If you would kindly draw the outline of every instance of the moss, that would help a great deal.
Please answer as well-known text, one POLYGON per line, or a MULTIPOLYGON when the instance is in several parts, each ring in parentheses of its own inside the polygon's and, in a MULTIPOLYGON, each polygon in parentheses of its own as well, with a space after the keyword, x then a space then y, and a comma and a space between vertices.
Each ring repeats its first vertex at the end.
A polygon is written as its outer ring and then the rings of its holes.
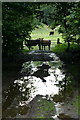
POLYGON ((50 101, 45 99, 40 99, 40 101, 38 101, 37 115, 37 118, 44 118, 51 114, 53 114, 55 109, 54 110, 54 106, 53 102, 50 101))

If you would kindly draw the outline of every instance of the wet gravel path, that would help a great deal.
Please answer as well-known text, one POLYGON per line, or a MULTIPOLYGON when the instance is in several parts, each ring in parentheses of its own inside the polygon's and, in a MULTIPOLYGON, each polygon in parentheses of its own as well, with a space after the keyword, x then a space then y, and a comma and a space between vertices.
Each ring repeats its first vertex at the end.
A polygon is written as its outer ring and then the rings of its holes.
POLYGON ((52 61, 57 58, 55 58, 55 53, 54 53, 51 51, 42 50, 38 50, 36 51, 32 51, 24 54, 20 54, 16 56, 16 60, 19 61, 25 62, 28 61, 52 61))
MULTIPOLYGON (((56 109, 53 107, 54 105, 54 100, 53 102, 48 98, 47 97, 43 98, 44 97, 39 95, 35 97, 29 104, 30 109, 29 110, 27 114, 25 115, 17 115, 16 118, 52 118, 53 115, 53 120, 73 120, 78 120, 78 115, 75 113, 71 113, 74 111, 70 110, 72 111, 69 110, 74 108, 70 108, 71 103, 66 103, 62 104, 64 103, 61 104, 61 102, 59 105, 58 101, 56 104, 55 102, 55 106, 58 105, 57 107, 58 109, 59 110, 63 109, 60 113, 60 115, 58 115, 59 114, 59 111, 58 111, 57 116, 59 116, 56 118, 55 114, 56 116, 56 109), (48 103, 47 102, 52 103, 52 105, 53 103, 52 108, 51 105, 49 109, 48 106, 47 105, 48 103), (43 105, 42 103, 43 103, 42 101, 40 104, 40 100, 41 102, 44 98, 45 100, 45 104, 46 102, 47 104, 43 105), (67 114, 72 116, 70 117, 69 115, 68 118, 66 119, 67 116, 65 116, 65 112, 67 114), (45 111, 45 108, 48 108, 48 109, 45 111), (43 106, 42 107, 42 108, 39 107, 43 106), (40 110, 43 109, 43 111, 40 110), (59 117, 61 117, 62 115, 62 118, 59 117), (72 114, 69 114, 70 113, 72 114)), ((16 57, 15 61, 19 62, 23 62, 21 63, 28 61, 59 61, 59 58, 55 55, 56 54, 50 51, 44 51, 40 50, 42 51, 32 51, 23 55, 23 54, 20 55, 16 57)))

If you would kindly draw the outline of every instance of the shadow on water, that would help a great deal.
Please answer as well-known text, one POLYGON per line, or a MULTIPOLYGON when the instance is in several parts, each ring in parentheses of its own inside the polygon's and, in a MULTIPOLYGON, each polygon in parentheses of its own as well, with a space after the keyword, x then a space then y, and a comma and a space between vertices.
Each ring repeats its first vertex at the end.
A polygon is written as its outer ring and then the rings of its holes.
MULTIPOLYGON (((59 119, 63 120, 67 118, 67 120, 72 120, 71 118, 63 113, 60 113, 61 109, 60 108, 61 104, 66 100, 66 96, 69 97, 70 97, 73 92, 73 89, 71 77, 66 75, 64 71, 63 70, 63 64, 59 59, 58 57, 55 57, 54 61, 48 62, 50 61, 33 61, 25 62, 22 67, 21 73, 22 77, 14 81, 13 85, 10 85, 8 89, 9 90, 4 91, 3 96, 4 96, 3 101, 3 118, 7 117, 11 118, 12 117, 21 117, 21 115, 26 115, 28 111, 30 108, 29 103, 33 101, 36 96, 42 96, 46 98, 46 100, 48 100, 52 101, 54 105, 56 110, 56 114, 53 114, 52 118, 55 120, 59 120, 59 119)), ((46 102, 47 104, 49 103, 47 102, 46 102)), ((42 106, 44 106, 43 104, 42 106)), ((45 117, 44 115, 43 117, 45 117)), ((73 120, 75 120, 74 118, 73 120)))

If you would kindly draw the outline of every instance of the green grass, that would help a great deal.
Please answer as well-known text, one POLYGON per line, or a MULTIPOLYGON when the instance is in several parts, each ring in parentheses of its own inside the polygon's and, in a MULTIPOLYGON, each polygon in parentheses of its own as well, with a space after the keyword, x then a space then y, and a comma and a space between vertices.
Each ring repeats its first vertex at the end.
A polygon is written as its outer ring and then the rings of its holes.
POLYGON ((55 110, 53 102, 49 101, 45 99, 40 99, 42 100, 38 101, 38 105, 37 112, 38 110, 37 117, 38 118, 44 118, 49 114, 54 113, 54 108, 55 110))
POLYGON ((62 35, 58 33, 57 29, 54 33, 54 35, 49 35, 50 31, 52 31, 48 26, 44 25, 42 26, 44 27, 41 27, 32 31, 31 35, 32 39, 43 38, 46 40, 51 40, 51 48, 55 46, 57 42, 57 38, 60 38, 60 41, 63 42, 62 35))
POLYGON ((56 53, 60 53, 65 52, 66 48, 67 48, 67 44, 63 44, 65 43, 61 44, 55 45, 56 46, 52 48, 52 51, 56 53))
POLYGON ((76 81, 79 80, 80 76, 80 63, 79 62, 73 65, 74 64, 71 64, 67 65, 68 70, 76 79, 76 81))
MULTIPOLYGON (((60 42, 62 42, 63 44, 64 41, 61 34, 59 34, 57 30, 54 32, 54 35, 51 35, 49 36, 50 31, 53 31, 46 25, 42 24, 42 26, 40 26, 40 27, 35 29, 35 30, 32 31, 31 35, 31 39, 34 40, 38 38, 44 38, 46 40, 51 40, 51 51, 52 49, 56 44, 57 42, 57 38, 60 38, 60 42)), ((30 49, 33 50, 38 50, 38 46, 34 46, 30 49)), ((28 49, 25 45, 24 48, 24 49, 28 51, 28 49)), ((46 47, 46 50, 48 50, 48 47, 46 47)))
MULTIPOLYGON (((62 34, 59 34, 58 31, 58 26, 54 32, 54 35, 51 35, 49 36, 50 31, 53 31, 46 25, 42 24, 42 26, 39 26, 41 27, 35 29, 35 30, 32 31, 31 35, 31 39, 34 40, 38 38, 44 38, 46 40, 51 40, 51 51, 59 53, 64 52, 65 52, 65 51, 67 47, 67 43, 64 43, 64 39, 62 38, 62 34), (61 44, 57 45, 57 38, 60 38, 60 42, 64 44, 61 44)), ((75 49, 77 50, 80 49, 80 46, 76 44, 72 44, 71 42, 70 50, 75 49)), ((32 46, 30 51, 34 50, 38 50, 40 48, 37 46, 32 46)), ((29 52, 29 51, 28 47, 24 46, 24 48, 23 52, 27 52, 25 51, 29 52)), ((48 50, 48 47, 46 47, 46 50, 48 50)))
POLYGON ((80 115, 80 95, 78 96, 76 96, 73 101, 73 104, 75 108, 75 111, 78 111, 78 115, 80 115))
POLYGON ((51 35, 49 36, 50 31, 52 31, 48 26, 44 25, 42 25, 44 26, 37 29, 36 27, 36 29, 32 31, 31 35, 32 39, 42 38, 47 39, 49 39, 53 41, 57 39, 58 37, 62 39, 61 34, 60 34, 56 31, 55 30, 54 35, 51 35))
MULTIPOLYGON (((68 46, 68 44, 66 43, 62 43, 64 44, 57 44, 59 45, 56 44, 52 49, 53 52, 57 53, 61 53, 65 52, 68 46)), ((75 50, 80 50, 80 45, 76 44, 72 44, 71 42, 70 47, 70 51, 75 50)))

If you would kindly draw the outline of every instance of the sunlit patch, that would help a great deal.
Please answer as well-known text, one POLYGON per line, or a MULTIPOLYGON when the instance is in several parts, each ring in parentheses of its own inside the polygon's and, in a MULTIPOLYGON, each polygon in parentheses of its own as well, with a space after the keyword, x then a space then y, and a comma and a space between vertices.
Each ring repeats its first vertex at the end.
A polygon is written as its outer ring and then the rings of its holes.
POLYGON ((24 85, 24 81, 22 80, 15 80, 14 83, 16 83, 20 86, 22 86, 23 83, 24 85))
MULTIPOLYGON (((19 80, 15 80, 14 83, 16 83, 20 86, 19 90, 25 98, 25 100, 20 101, 19 105, 23 106, 23 105, 27 104, 31 101, 32 101, 35 96, 37 95, 48 96, 48 98, 52 97, 56 94, 58 94, 60 89, 58 85, 60 80, 61 82, 65 76, 65 75, 62 74, 61 70, 57 67, 56 66, 57 62, 56 65, 53 61, 51 62, 46 61, 45 63, 45 61, 43 62, 38 61, 36 62, 30 61, 32 62, 27 62, 23 64, 22 74, 23 73, 25 73, 25 76, 23 77, 19 80), (27 74, 26 72, 26 70, 29 73, 26 77, 26 75, 27 74)), ((55 59, 58 60, 58 58, 55 59)))
MULTIPOLYGON (((46 61, 34 61, 26 62, 21 66, 23 67, 21 71, 22 76, 21 77, 21 78, 14 81, 13 88, 12 92, 14 93, 14 98, 15 98, 16 95, 16 99, 14 99, 13 99, 11 104, 13 107, 15 102, 15 105, 21 107, 28 106, 31 101, 38 95, 40 95, 45 99, 52 101, 54 96, 59 94, 60 90, 64 89, 60 86, 60 82, 62 86, 63 84, 64 86, 64 80, 63 80, 65 77, 65 73, 64 75, 62 69, 59 69, 59 68, 62 64, 58 58, 56 56, 55 60, 50 62, 46 61), (17 105, 16 104, 17 102, 17 105)), ((6 94, 9 94, 11 88, 10 88, 6 94)), ((52 54, 53 57, 55 57, 55 54, 52 54)), ((8 98, 7 96, 6 100, 8 98)), ((15 109, 17 109, 16 106, 15 109)))
POLYGON ((57 116, 57 115, 53 116, 52 115, 53 120, 60 120, 57 116))
POLYGON ((26 76, 24 76, 24 80, 28 79, 28 77, 26 76))
POLYGON ((49 53, 49 57, 51 57, 55 60, 53 61, 59 61, 60 60, 59 57, 57 57, 55 53, 49 53))

